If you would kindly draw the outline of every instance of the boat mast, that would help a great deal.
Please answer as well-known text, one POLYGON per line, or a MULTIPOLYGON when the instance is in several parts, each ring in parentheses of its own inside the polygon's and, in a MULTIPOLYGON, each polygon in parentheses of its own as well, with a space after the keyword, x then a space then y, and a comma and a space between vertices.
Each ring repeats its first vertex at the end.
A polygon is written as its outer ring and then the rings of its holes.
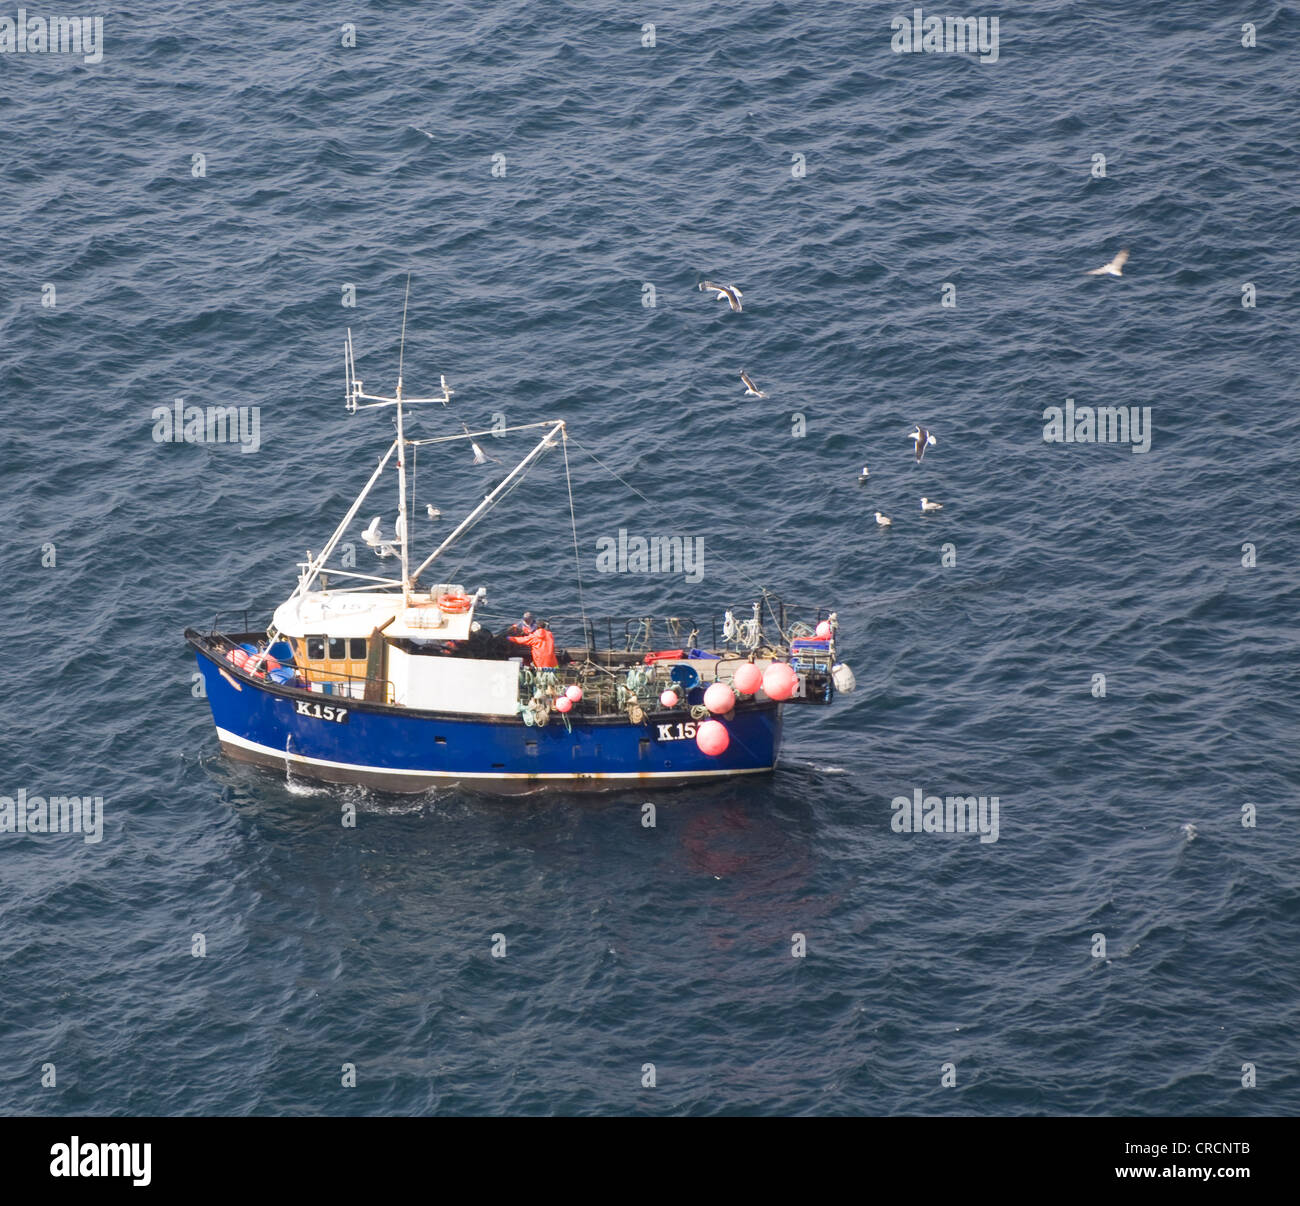
POLYGON ((406 465, 403 404, 413 405, 437 402, 445 406, 449 396, 444 385, 444 396, 428 398, 402 398, 404 357, 404 341, 410 278, 408 273, 406 301, 404 301, 401 343, 399 353, 399 372, 395 397, 364 393, 362 381, 356 376, 351 333, 349 328, 345 348, 345 373, 347 385, 347 409, 351 414, 360 409, 388 406, 396 406, 396 442, 399 489, 399 508, 393 543, 400 545, 402 571, 401 582, 404 603, 410 603, 413 579, 409 573, 409 546, 406 465))
POLYGON ((399 351, 399 372, 396 391, 399 497, 399 513, 397 522, 399 529, 403 602, 409 604, 411 587, 408 571, 407 496, 405 466, 405 449, 402 400, 402 374, 404 359, 404 343, 410 280, 409 271, 404 302, 401 336, 399 351))
MULTIPOLYGON (((407 490, 405 466, 406 446, 473 438, 476 433, 466 431, 465 435, 406 441, 404 431, 403 400, 408 404, 440 403, 445 406, 450 396, 444 378, 442 398, 402 398, 404 358, 404 343, 410 280, 409 272, 404 303, 396 394, 392 397, 364 393, 362 382, 356 375, 351 333, 349 328, 345 345, 345 375, 347 386, 347 410, 352 414, 358 410, 384 406, 396 406, 396 444, 399 484, 399 510, 393 543, 400 543, 402 572, 401 585, 404 605, 409 605, 420 576, 463 533, 500 499, 510 485, 565 433, 565 421, 555 420, 519 425, 505 430, 523 430, 530 427, 550 428, 535 448, 523 458, 485 498, 412 573, 409 564, 407 490)), ((314 569, 323 564, 323 556, 315 560, 314 569)), ((361 503, 358 499, 349 515, 353 515, 361 503)))

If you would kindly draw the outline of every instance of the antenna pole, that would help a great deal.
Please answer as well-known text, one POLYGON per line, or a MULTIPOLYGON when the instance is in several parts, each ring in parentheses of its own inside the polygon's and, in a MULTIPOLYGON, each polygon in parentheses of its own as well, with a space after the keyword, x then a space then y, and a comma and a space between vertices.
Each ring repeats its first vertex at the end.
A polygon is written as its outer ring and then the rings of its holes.
POLYGON ((405 449, 402 401, 402 372, 404 361, 404 345, 407 311, 409 299, 410 273, 408 273, 403 310, 402 330, 399 351, 399 371, 396 394, 399 490, 399 516, 403 594, 404 602, 410 603, 411 584, 408 574, 408 548, 405 449))
POLYGON ((398 396, 400 398, 404 357, 404 343, 408 304, 409 300, 409 290, 411 275, 409 270, 405 293, 399 353, 398 396))

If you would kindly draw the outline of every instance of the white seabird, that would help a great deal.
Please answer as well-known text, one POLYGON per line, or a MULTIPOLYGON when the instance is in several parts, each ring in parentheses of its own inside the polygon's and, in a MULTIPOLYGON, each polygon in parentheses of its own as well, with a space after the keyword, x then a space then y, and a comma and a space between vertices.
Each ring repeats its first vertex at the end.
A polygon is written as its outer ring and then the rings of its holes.
POLYGON ((927 513, 936 512, 943 509, 943 505, 929 500, 923 496, 920 501, 921 503, 921 511, 927 513))
POLYGON ((892 519, 883 515, 880 511, 875 511, 875 519, 877 524, 882 527, 887 527, 892 525, 892 519))
POLYGON ((869 474, 868 467, 864 464, 858 479, 859 484, 863 483, 868 480, 869 474))
POLYGON ((379 531, 381 516, 375 516, 368 527, 362 534, 362 538, 368 545, 373 546, 383 543, 383 539, 379 531))
POLYGON ((915 426, 909 437, 914 441, 916 459, 918 463, 922 460, 926 447, 937 443, 936 438, 923 427, 915 426))
POLYGON ((742 308, 741 298, 743 294, 739 288, 734 286, 718 285, 704 280, 698 287, 701 291, 715 291, 717 300, 726 300, 733 312, 740 312, 742 308))
POLYGON ((746 372, 742 371, 740 376, 746 387, 746 396, 751 396, 759 398, 765 398, 766 394, 762 391, 760 391, 746 372))
POLYGON ((441 510, 432 504, 427 504, 427 512, 429 519, 435 521, 441 517, 441 510))
MULTIPOLYGON (((473 463, 476 465, 482 465, 491 462, 496 462, 497 458, 489 456, 483 450, 475 441, 470 440, 474 458, 473 463)), ((467 436, 470 434, 467 426, 462 422, 462 428, 467 436)))
POLYGON ((1122 277, 1122 269, 1130 254, 1128 249, 1122 249, 1110 262, 1096 269, 1087 271, 1084 275, 1111 275, 1117 277, 1122 277))

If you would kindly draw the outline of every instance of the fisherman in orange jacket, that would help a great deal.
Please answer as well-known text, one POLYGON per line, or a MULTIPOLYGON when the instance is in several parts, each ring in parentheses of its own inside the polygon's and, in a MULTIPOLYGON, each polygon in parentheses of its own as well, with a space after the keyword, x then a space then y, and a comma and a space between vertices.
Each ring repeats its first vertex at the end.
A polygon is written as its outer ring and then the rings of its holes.
POLYGON ((554 650, 554 637, 546 622, 542 621, 538 627, 526 635, 511 636, 507 638, 512 642, 528 646, 531 653, 533 665, 540 668, 557 668, 558 664, 554 650))

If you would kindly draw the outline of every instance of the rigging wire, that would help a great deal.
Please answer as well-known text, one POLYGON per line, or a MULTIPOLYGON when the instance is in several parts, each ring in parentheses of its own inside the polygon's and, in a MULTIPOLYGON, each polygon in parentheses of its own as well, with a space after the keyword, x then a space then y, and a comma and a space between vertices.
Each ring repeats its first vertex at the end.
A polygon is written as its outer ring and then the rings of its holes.
POLYGON ((585 607, 584 587, 581 569, 581 563, 576 526, 576 518, 569 463, 567 452, 568 435, 567 426, 562 429, 562 439, 568 495, 575 557, 575 569, 577 577, 580 608, 582 615, 584 640, 590 640, 587 617, 585 607))
MULTIPOLYGON (((670 514, 604 463, 589 449, 573 436, 575 443, 603 469, 660 514, 670 520, 674 518, 670 514)), ((741 577, 760 591, 765 598, 770 593, 767 588, 753 578, 738 566, 719 554, 714 554, 720 562, 728 566, 741 577)))
MULTIPOLYGON (((539 460, 525 470, 496 500, 493 505, 494 508, 499 505, 521 486, 528 475, 540 462, 539 460)), ((489 512, 484 512, 461 532, 462 538, 472 532, 489 512)), ((450 576, 453 580, 465 565, 466 557, 462 557, 450 576)), ((456 543, 460 544, 460 537, 456 543)))

